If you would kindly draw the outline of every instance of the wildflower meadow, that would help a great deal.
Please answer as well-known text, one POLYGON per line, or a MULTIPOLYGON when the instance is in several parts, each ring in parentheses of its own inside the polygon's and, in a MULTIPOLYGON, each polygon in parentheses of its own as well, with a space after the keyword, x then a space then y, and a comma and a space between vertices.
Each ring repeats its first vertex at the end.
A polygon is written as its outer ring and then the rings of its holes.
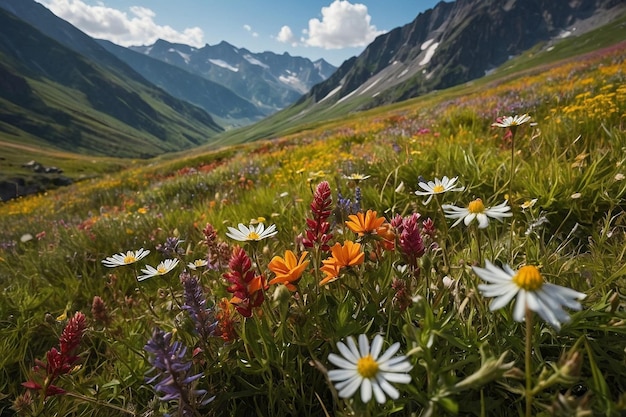
POLYGON ((626 87, 626 48, 624 44, 468 90, 457 96, 445 93, 347 117, 343 122, 253 143, 129 165, 128 169, 41 195, 0 203, 0 414, 26 416, 614 416, 626 414, 626 87))

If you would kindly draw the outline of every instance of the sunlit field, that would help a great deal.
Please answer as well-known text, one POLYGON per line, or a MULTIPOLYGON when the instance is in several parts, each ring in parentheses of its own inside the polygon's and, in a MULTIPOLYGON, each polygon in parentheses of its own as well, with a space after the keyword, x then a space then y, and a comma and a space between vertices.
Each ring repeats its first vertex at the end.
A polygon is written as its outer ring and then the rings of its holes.
POLYGON ((401 108, 348 118, 340 128, 324 128, 168 161, 135 164, 121 172, 0 205, 0 408, 2 415, 55 416, 619 416, 626 412, 626 219, 624 198, 626 187, 626 47, 620 45, 486 86, 478 92, 440 100, 414 101, 401 108))

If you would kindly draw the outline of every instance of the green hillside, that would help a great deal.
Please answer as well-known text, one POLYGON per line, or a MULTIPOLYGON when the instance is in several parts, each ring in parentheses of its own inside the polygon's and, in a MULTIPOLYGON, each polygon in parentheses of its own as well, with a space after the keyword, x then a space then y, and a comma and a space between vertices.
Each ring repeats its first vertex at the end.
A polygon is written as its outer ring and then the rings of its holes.
POLYGON ((97 156, 138 157, 144 158, 170 151, 193 147, 205 143, 222 129, 201 109, 172 97, 138 77, 127 78, 95 64, 40 33, 4 10, 0 10, 0 22, 3 28, 0 38, 2 93, 0 100, 0 129, 2 141, 42 146, 43 150, 54 149, 97 156))

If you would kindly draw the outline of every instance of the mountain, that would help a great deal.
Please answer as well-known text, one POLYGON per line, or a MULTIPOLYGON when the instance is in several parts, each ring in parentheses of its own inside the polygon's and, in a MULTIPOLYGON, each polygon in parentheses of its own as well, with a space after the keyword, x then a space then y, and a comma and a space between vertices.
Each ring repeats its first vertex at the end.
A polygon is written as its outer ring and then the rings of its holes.
POLYGON ((324 81, 337 69, 322 59, 314 62, 306 58, 292 56, 287 53, 280 55, 271 52, 253 53, 244 48, 238 48, 224 41, 216 45, 206 45, 200 49, 185 45, 172 43, 159 39, 154 45, 130 47, 135 51, 179 67, 226 87, 254 104, 266 114, 273 113, 294 103, 314 85, 324 81))
POLYGON ((41 5, 31 0, 0 0, 0 128, 3 140, 28 143, 50 148, 95 155, 134 157, 148 157, 167 152, 190 148, 207 142, 223 129, 203 110, 187 102, 175 98, 156 87, 85 34, 54 15, 41 5), (12 13, 27 17, 30 22, 45 30, 45 34, 12 13))
POLYGON ((267 115, 256 106, 227 88, 219 84, 175 66, 124 47, 119 46, 104 40, 97 40, 100 45, 124 62, 152 83, 178 98, 185 100, 202 108, 220 121, 222 125, 235 125, 248 124, 259 120, 267 115))
MULTIPOLYGON (((442 91, 428 89, 426 84, 422 87, 427 93, 416 93, 414 98, 405 101, 393 93, 421 85, 422 78, 409 76, 408 70, 401 80, 391 76, 387 79, 383 75, 399 67, 406 66, 408 61, 397 61, 375 72, 374 67, 379 60, 371 59, 372 55, 396 57, 394 53, 404 46, 409 47, 411 42, 409 38, 399 38, 397 34, 410 33, 411 25, 397 29, 378 38, 368 46, 361 56, 348 59, 327 81, 313 87, 310 93, 302 97, 297 103, 254 124, 220 134, 206 149, 232 145, 275 137, 282 137, 315 128, 323 123, 330 126, 343 126, 347 120, 362 117, 366 118, 393 108, 409 109, 414 102, 419 107, 443 95, 456 95, 455 90, 476 91, 505 79, 531 73, 541 73, 582 55, 608 48, 622 47, 626 41, 626 6, 619 3, 611 6, 599 1, 597 7, 590 8, 583 18, 570 18, 571 23, 566 30, 534 45, 516 56, 507 56, 502 64, 494 69, 485 65, 486 70, 470 82, 459 83, 458 87, 442 91), (364 74, 360 83, 355 75, 366 63, 371 69, 369 74, 364 74), (382 103, 392 103, 382 108, 375 107, 382 103)), ((437 7, 417 16, 430 16, 430 23, 435 27, 451 17, 449 3, 440 3, 437 7)), ((495 21, 476 29, 491 33, 498 24, 505 28, 507 23, 495 21)), ((428 56, 434 60, 441 49, 437 48, 435 54, 424 54, 418 63, 428 56)), ((428 34, 413 42, 418 45, 417 49, 421 51, 421 39, 430 39, 428 34)), ((476 44, 474 48, 476 54, 482 54, 483 45, 476 44)), ((465 65, 480 65, 473 60, 468 60, 465 65)), ((507 111, 504 109, 494 109, 494 111, 507 111)), ((476 0, 478 5, 485 0, 476 0)), ((525 108, 528 113, 533 108, 525 108)), ((455 86, 458 81, 451 80, 455 86)), ((473 2, 467 1, 470 7, 473 2)), ((487 42, 485 48, 490 48, 487 42)))
POLYGON ((483 76, 513 57, 542 42, 549 42, 571 35, 579 35, 616 17, 626 9, 626 2, 618 0, 457 0, 453 2, 442 2, 420 14, 410 23, 379 36, 368 46, 361 55, 344 62, 334 74, 325 81, 313 87, 298 103, 309 102, 326 106, 348 101, 358 102, 358 108, 365 109, 418 96, 434 90, 445 89, 483 76))

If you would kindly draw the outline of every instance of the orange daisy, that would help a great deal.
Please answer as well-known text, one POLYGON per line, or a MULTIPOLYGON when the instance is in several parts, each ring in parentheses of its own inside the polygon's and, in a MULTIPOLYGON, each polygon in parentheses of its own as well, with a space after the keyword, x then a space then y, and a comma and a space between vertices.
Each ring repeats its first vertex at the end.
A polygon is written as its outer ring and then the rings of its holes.
POLYGON ((300 279, 302 274, 308 265, 309 264, 308 260, 304 260, 308 253, 309 252, 304 251, 298 260, 292 250, 286 250, 284 258, 277 256, 273 257, 268 266, 270 270, 276 274, 275 278, 269 281, 270 285, 282 283, 291 291, 296 291, 295 283, 300 279))
POLYGON ((341 267, 335 264, 331 263, 327 263, 323 260, 324 264, 320 269, 326 276, 320 281, 319 285, 325 285, 338 279, 341 271, 341 267))
POLYGON ((380 244, 384 249, 389 251, 394 250, 395 246, 395 234, 393 228, 389 223, 386 222, 376 229, 376 234, 381 240, 380 244))
POLYGON ((332 257, 322 261, 324 265, 320 268, 326 275, 326 277, 320 281, 320 285, 324 285, 337 279, 339 275, 341 268, 354 266, 363 264, 365 255, 361 250, 361 244, 350 241, 346 241, 343 246, 340 243, 336 243, 331 249, 332 257))
POLYGON ((365 214, 359 212, 355 215, 350 215, 348 221, 346 221, 346 226, 355 233, 356 233, 360 236, 367 234, 375 233, 378 228, 385 222, 385 217, 377 217, 377 211, 368 210, 365 214))

